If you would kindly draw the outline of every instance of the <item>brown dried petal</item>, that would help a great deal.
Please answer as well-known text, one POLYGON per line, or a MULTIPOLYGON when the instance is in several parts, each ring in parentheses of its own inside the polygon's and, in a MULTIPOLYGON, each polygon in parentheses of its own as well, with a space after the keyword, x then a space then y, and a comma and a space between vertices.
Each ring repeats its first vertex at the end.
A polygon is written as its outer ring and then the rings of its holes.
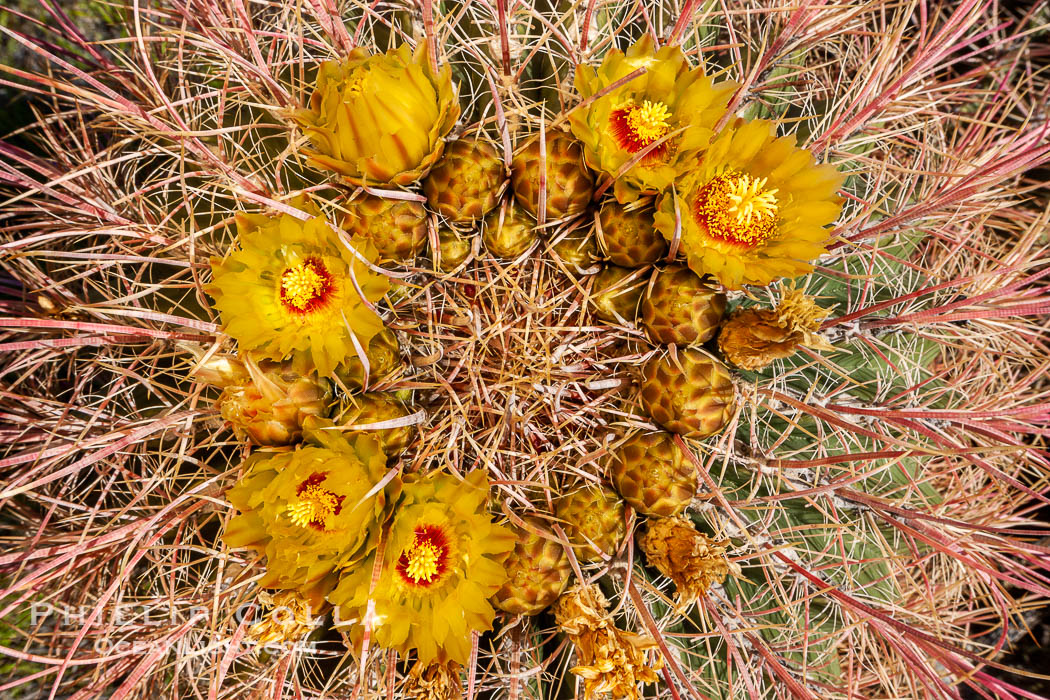
POLYGON ((657 672, 662 666, 662 658, 647 659, 647 651, 656 647, 656 642, 649 637, 618 629, 608 611, 608 602, 596 585, 580 585, 563 594, 554 605, 553 610, 560 630, 570 637, 576 647, 579 664, 571 669, 572 673, 584 679, 585 695, 590 698, 600 695, 636 700, 641 697, 638 688, 638 683, 653 683, 659 680, 657 672))
POLYGON ((796 352, 803 337, 801 332, 778 326, 778 315, 774 310, 750 308, 734 311, 723 326, 718 339, 719 346, 728 361, 740 368, 755 371, 763 369, 776 359, 788 358, 796 352))
POLYGON ((703 596, 712 584, 721 583, 732 568, 726 556, 727 541, 716 541, 697 531, 691 520, 680 516, 671 518, 653 518, 649 520, 645 533, 639 537, 639 546, 646 556, 649 563, 674 582, 677 588, 680 602, 688 604, 703 596))
POLYGON ((814 298, 807 295, 792 286, 783 286, 780 291, 781 297, 775 309, 778 319, 778 325, 806 333, 810 333, 818 330, 822 322, 829 314, 831 310, 820 307, 816 304, 814 298))
POLYGON ((831 312, 817 305, 813 298, 788 285, 780 289, 781 298, 774 309, 741 309, 733 313, 723 326, 718 341, 724 355, 733 364, 744 369, 757 371, 763 369, 775 360, 790 357, 802 346, 823 350, 834 349, 827 341, 816 333, 825 317, 831 312))
POLYGON ((463 697, 463 692, 460 674, 461 667, 458 663, 451 661, 444 663, 437 662, 427 665, 417 661, 410 671, 406 679, 402 696, 407 700, 457 700, 463 697))

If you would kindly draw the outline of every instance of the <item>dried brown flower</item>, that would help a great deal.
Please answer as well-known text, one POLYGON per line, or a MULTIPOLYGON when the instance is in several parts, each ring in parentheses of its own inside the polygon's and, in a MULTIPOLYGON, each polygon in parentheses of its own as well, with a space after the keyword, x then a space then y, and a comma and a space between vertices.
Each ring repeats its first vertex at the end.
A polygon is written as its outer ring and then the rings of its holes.
POLYGON ((664 665, 659 655, 649 661, 645 652, 656 647, 656 642, 649 637, 618 629, 608 611, 608 602, 596 585, 579 585, 563 594, 552 607, 560 630, 574 642, 580 664, 569 670, 584 679, 586 699, 605 694, 615 698, 639 699, 638 683, 655 683, 659 677, 656 672, 664 665))
POLYGON ((721 583, 733 568, 726 556, 727 541, 716 541, 697 531, 691 520, 681 516, 669 518, 650 518, 645 533, 639 537, 639 546, 648 558, 648 562, 675 583, 681 603, 688 604, 703 596, 713 583, 721 583))
POLYGON ((719 336, 718 343, 727 360, 740 368, 750 370, 761 370, 775 360, 791 356, 802 346, 823 350, 833 349, 831 345, 816 332, 821 322, 831 312, 816 304, 813 298, 793 287, 783 286, 781 290, 781 298, 775 309, 739 309, 733 312, 723 326, 719 336))
POLYGON ((457 700, 463 697, 463 693, 460 675, 461 666, 452 660, 444 663, 438 662, 427 664, 417 661, 408 674, 403 690, 403 697, 407 700, 457 700))

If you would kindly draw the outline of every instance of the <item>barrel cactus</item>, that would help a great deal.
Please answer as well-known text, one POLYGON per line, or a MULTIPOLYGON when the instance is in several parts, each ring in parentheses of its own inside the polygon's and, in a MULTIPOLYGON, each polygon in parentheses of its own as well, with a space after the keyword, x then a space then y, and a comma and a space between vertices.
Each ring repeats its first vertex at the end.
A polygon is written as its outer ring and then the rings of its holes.
POLYGON ((978 2, 869 3, 697 2, 254 2, 117 0, 104 4, 105 40, 95 41, 71 2, 5 13, 5 31, 22 53, 3 73, 29 103, 0 117, 1 305, 4 426, 0 575, 6 591, 4 692, 36 697, 454 697, 853 698, 1032 697, 1043 691, 1002 675, 1008 648, 1050 601, 1041 507, 1050 481, 1046 458, 1047 213, 1046 12, 978 2))

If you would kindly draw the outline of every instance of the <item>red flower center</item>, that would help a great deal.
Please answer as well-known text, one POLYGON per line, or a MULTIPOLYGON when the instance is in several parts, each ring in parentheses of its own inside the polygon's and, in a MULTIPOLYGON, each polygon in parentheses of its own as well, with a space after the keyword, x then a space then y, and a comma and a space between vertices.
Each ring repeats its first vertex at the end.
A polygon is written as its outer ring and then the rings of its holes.
POLYGON ((698 190, 693 201, 692 212, 695 222, 708 236, 722 242, 747 249, 753 248, 767 240, 775 233, 778 221, 779 205, 776 196, 778 190, 766 188, 766 178, 755 178, 749 175, 729 170, 711 180, 698 190))
POLYGON ((315 473, 299 484, 296 491, 297 498, 295 502, 288 505, 286 511, 292 523, 301 527, 311 527, 320 531, 326 531, 331 518, 339 515, 345 497, 334 493, 321 486, 327 476, 326 472, 315 473))
POLYGON ((327 302, 334 287, 332 277, 323 262, 319 258, 311 257, 296 265, 284 270, 280 279, 279 300, 288 311, 298 315, 307 314, 320 308, 327 302))
POLYGON ((436 525, 421 525, 416 527, 413 542, 402 551, 397 563, 396 569, 403 582, 414 587, 429 587, 441 580, 448 570, 451 549, 448 537, 442 528, 436 525))
MULTIPOLYGON (((663 102, 653 102, 646 100, 641 105, 630 104, 614 109, 610 116, 609 128, 618 145, 629 153, 634 154, 646 148, 666 135, 671 130, 668 121, 671 115, 663 102)), ((664 160, 671 147, 667 140, 649 150, 642 159, 641 163, 649 163, 664 160)))

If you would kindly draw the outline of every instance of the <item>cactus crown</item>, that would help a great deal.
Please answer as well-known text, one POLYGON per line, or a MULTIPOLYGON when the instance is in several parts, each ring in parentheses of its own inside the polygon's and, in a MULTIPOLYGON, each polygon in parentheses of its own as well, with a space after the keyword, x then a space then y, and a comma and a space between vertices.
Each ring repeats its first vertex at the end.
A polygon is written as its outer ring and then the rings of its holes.
POLYGON ((1050 482, 1044 453, 1047 284, 1045 71, 1034 70, 1037 14, 1009 17, 998 2, 842 3, 816 11, 802 3, 603 2, 249 3, 116 0, 107 42, 89 42, 58 4, 17 38, 30 54, 4 74, 42 96, 39 121, 0 143, 0 205, 5 223, 2 411, 11 425, 2 507, 9 589, 92 613, 79 621, 29 626, 0 652, 36 665, 11 682, 84 695, 120 679, 119 695, 240 694, 440 697, 505 691, 509 697, 554 697, 580 677, 585 692, 654 697, 954 697, 959 683, 1004 695, 989 662, 1025 611, 1050 599, 1035 510, 1050 482), (719 298, 690 313, 706 327, 681 336, 675 309, 653 306, 653 268, 678 261, 719 298), (584 485, 622 491, 608 510, 615 525, 587 533, 554 505, 584 485), (450 195, 459 171, 441 159, 448 141, 485 143, 485 193, 450 195), (661 430, 663 466, 632 457, 629 473, 612 458, 634 439, 661 430), (86 653, 81 641, 119 642, 129 635, 158 642, 145 654, 86 653), (243 618, 244 604, 293 609, 286 630, 243 618), (244 655, 227 643, 293 636, 304 646, 244 655), (166 613, 122 626, 126 601, 166 613), (333 668, 326 643, 345 640, 347 661, 333 668), (557 247, 567 240, 586 253, 568 265, 557 247), (641 211, 645 236, 629 231, 641 211))

